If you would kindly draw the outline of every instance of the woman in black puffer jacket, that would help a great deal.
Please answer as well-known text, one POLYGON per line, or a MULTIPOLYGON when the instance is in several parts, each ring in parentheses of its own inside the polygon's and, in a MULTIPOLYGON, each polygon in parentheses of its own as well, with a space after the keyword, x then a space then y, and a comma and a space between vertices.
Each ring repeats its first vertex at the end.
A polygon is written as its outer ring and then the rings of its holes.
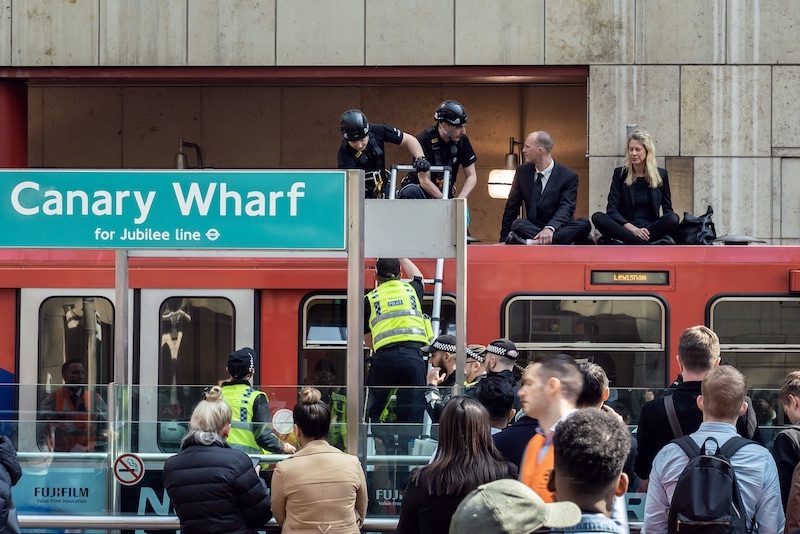
POLYGON ((206 395, 206 399, 200 402, 193 412, 189 425, 189 431, 183 439, 180 452, 166 461, 163 473, 167 492, 179 518, 182 534, 206 533, 253 534, 272 517, 270 501, 265 483, 258 477, 258 467, 254 468, 249 456, 241 451, 230 448, 225 441, 231 425, 231 410, 222 396, 221 389, 216 385, 206 395))
MULTIPOLYGON (((0 532, 2 532, 8 522, 10 513, 16 514, 16 509, 14 508, 11 489, 21 477, 22 473, 16 451, 8 438, 0 435, 0 532)), ((16 522, 16 516, 11 520, 16 522)))

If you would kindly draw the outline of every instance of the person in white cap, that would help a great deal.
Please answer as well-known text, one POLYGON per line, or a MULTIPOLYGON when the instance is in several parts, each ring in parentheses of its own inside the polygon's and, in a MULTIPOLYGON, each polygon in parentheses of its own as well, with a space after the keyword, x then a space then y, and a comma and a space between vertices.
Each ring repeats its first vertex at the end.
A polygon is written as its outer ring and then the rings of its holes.
POLYGON ((581 520, 581 512, 578 506, 570 502, 545 503, 535 492, 519 481, 508 479, 501 479, 480 486, 469 494, 459 505, 450 523, 449 534, 497 533, 514 534, 530 534, 541 528, 561 528, 574 526, 581 520))

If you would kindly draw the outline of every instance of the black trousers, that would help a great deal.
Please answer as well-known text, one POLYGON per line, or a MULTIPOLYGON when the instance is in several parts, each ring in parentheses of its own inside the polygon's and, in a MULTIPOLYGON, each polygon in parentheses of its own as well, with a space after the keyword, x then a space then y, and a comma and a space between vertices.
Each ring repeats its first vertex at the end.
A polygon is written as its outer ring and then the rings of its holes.
POLYGON ((380 416, 383 411, 392 388, 397 387, 395 415, 397 423, 421 423, 424 410, 424 386, 426 382, 426 366, 419 349, 405 346, 388 346, 377 351, 373 357, 373 361, 367 377, 367 385, 369 389, 368 415, 371 422, 379 422, 380 416))
MULTIPOLYGON (((553 244, 571 244, 578 240, 586 239, 591 230, 591 225, 586 218, 571 220, 555 231, 553 238, 553 244)), ((526 218, 519 218, 511 223, 511 230, 522 239, 532 239, 543 229, 526 218)))
POLYGON ((643 240, 626 229, 611 217, 605 213, 601 212, 596 212, 592 217, 592 221, 596 228, 603 236, 613 238, 628 244, 633 244, 642 245, 650 243, 672 233, 676 228, 680 221, 679 216, 674 212, 667 213, 646 227, 650 234, 650 241, 643 240))

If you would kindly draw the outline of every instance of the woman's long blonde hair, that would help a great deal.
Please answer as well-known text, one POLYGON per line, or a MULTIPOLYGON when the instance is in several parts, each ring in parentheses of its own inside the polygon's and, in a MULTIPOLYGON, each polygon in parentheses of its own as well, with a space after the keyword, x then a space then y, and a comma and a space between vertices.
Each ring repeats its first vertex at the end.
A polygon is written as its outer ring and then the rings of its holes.
POLYGON ((628 149, 631 140, 635 140, 641 142, 646 151, 645 166, 645 176, 650 188, 656 188, 662 186, 662 179, 658 171, 654 142, 649 133, 643 130, 635 130, 628 138, 628 142, 626 146, 626 157, 623 167, 627 173, 625 183, 627 186, 631 186, 635 182, 637 177, 630 159, 630 153, 628 149))

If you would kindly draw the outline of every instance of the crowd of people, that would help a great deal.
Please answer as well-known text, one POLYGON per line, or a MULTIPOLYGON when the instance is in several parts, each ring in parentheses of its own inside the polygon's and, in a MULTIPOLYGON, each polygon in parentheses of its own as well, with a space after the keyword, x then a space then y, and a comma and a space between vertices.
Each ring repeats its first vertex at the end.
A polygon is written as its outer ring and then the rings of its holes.
MULTIPOLYGON (((466 366, 457 377, 457 337, 447 334, 433 338, 428 318, 421 312, 422 272, 408 259, 380 258, 375 265, 376 288, 365 296, 365 342, 375 350, 367 377, 368 396, 365 416, 378 437, 384 427, 397 440, 397 426, 418 437, 424 416, 439 424, 427 464, 394 479, 402 485, 397 533, 460 533, 484 526, 488 532, 527 533, 545 527, 551 532, 630 532, 624 494, 631 490, 646 494, 642 533, 709 532, 712 524, 722 532, 782 533, 800 529, 800 370, 787 375, 777 398, 789 423, 766 449, 759 429, 765 409, 748 397, 745 377, 731 365, 720 365, 720 338, 706 326, 688 327, 679 337, 676 360, 680 378, 663 393, 645 390, 636 433, 631 433, 624 418, 607 405, 612 389, 603 362, 577 361, 570 355, 554 352, 536 355, 524 369, 517 367, 519 352, 512 341, 502 338, 484 344, 466 344, 466 366)), ((369 508, 366 473, 357 458, 331 444, 332 400, 313 387, 303 388, 294 407, 292 439, 272 428, 268 396, 250 384, 258 361, 254 350, 246 346, 230 354, 226 368, 230 379, 208 389, 192 413, 179 453, 165 461, 164 486, 180 520, 182 532, 256 532, 273 516, 285 533, 315 532, 359 533, 369 508), (273 453, 289 455, 262 477, 260 457, 273 453)), ((43 400, 51 409, 42 426, 54 451, 97 450, 98 434, 86 414, 98 411, 99 402, 85 387, 81 362, 69 361, 61 368, 65 386, 43 400)), ((0 522, 16 518, 9 490, 21 474, 11 443, 0 444, 0 522)))
MULTIPOLYGON (((554 140, 546 131, 534 131, 528 135, 522 147, 523 164, 516 169, 501 222, 500 241, 512 245, 584 244, 676 244, 672 236, 681 220, 672 207, 668 174, 665 168, 658 168, 654 141, 646 131, 638 130, 629 135, 624 165, 614 170, 608 195, 606 211, 593 214, 591 220, 574 217, 578 192, 578 174, 553 159, 554 140), (592 222, 597 230, 592 233, 592 222)), ((476 155, 466 134, 467 114, 463 105, 454 100, 444 100, 434 112, 435 124, 414 137, 389 125, 370 123, 361 109, 346 110, 341 119, 342 142, 338 152, 338 167, 342 169, 360 169, 365 171, 365 198, 391 198, 389 174, 386 168, 385 142, 401 145, 410 153, 414 170, 397 185, 396 198, 468 198, 477 183, 476 155), (451 167, 449 187, 444 190, 442 167, 451 167), (463 183, 457 186, 457 175, 462 167, 465 175, 463 183), (433 165, 437 172, 430 172, 433 165)))
MULTIPOLYGON (((377 359, 399 358, 417 381, 428 357, 432 369, 423 377, 428 386, 407 389, 422 392, 422 405, 414 408, 393 406, 413 423, 426 412, 438 423, 437 445, 427 464, 410 472, 402 496, 397 533, 464 533, 476 530, 522 534, 546 527, 550 532, 629 533, 624 495, 631 487, 647 494, 642 532, 742 532, 781 533, 800 526, 800 371, 789 374, 781 387, 779 399, 791 424, 776 437, 772 453, 762 444, 744 376, 732 366, 720 364, 719 337, 704 325, 687 328, 680 336, 677 359, 681 380, 643 404, 637 433, 632 434, 621 416, 606 404, 610 394, 609 380, 602 366, 558 353, 540 354, 524 368, 519 383, 512 370, 519 353, 511 340, 501 338, 484 345, 468 344, 466 376, 455 377, 456 338, 446 334, 421 347, 403 337, 415 333, 403 321, 417 318, 388 306, 370 323, 372 340, 391 339, 377 359), (464 394, 453 395, 455 383, 464 384, 464 394), (419 362, 410 365, 412 347, 419 362)), ((250 459, 239 443, 229 443, 237 409, 244 413, 253 407, 224 397, 227 386, 211 388, 195 409, 179 453, 165 462, 165 485, 186 532, 251 532, 274 516, 285 533, 313 532, 359 533, 368 508, 366 475, 357 458, 329 444, 331 410, 318 389, 304 388, 293 410, 294 433, 299 450, 277 464, 271 479, 271 496, 260 473, 261 466, 250 459)), ((417 293, 411 283, 399 280, 399 266, 413 263, 380 260, 380 276, 409 286, 389 287, 399 306, 414 309, 417 293)), ((252 374, 251 348, 232 353, 228 368, 234 382, 252 374)), ((370 391, 370 412, 378 418, 371 423, 381 426, 387 399, 370 391)), ((388 305, 379 285, 368 301, 388 305)), ((250 427, 261 433, 263 422, 250 427)))

